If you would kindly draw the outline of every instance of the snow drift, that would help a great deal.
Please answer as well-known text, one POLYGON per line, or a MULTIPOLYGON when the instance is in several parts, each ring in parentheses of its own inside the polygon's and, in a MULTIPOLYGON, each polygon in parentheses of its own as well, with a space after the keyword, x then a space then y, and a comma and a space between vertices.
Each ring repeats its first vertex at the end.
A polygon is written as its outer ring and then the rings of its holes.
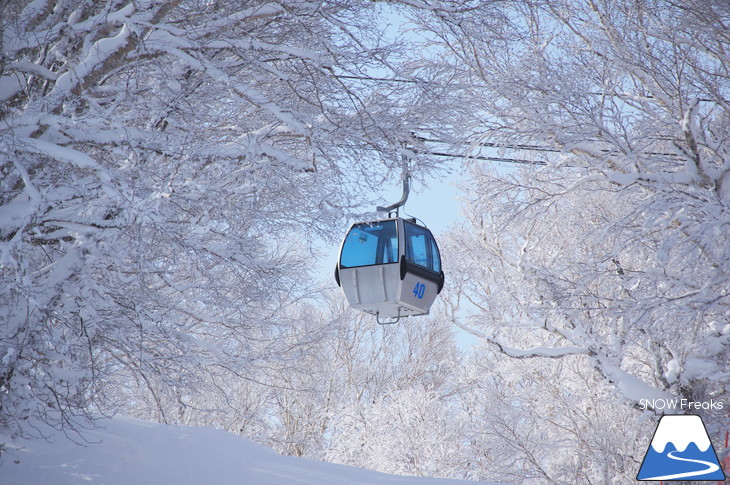
POLYGON ((4 451, 0 457, 0 481, 4 485, 73 485, 77 484, 124 485, 134 484, 219 485, 233 484, 280 485, 302 484, 331 485, 397 484, 402 485, 453 485, 475 482, 469 482, 432 478, 402 477, 341 465, 279 455, 273 451, 236 435, 211 428, 172 426, 147 422, 130 418, 116 418, 102 422, 101 428, 83 434, 90 444, 79 445, 58 434, 51 439, 13 440, 0 434, 0 443, 4 443, 4 451))

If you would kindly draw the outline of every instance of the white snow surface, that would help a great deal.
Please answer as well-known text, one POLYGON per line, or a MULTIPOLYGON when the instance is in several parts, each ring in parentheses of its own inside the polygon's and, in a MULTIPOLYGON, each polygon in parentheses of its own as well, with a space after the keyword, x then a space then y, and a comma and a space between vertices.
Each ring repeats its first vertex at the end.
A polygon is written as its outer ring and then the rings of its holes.
POLYGON ((659 453, 663 453, 667 443, 672 442, 678 451, 683 452, 692 441, 698 446, 700 451, 704 452, 711 446, 711 442, 700 417, 696 415, 665 415, 661 419, 651 443, 651 446, 659 453))
POLYGON ((224 485, 229 484, 252 485, 288 485, 292 484, 331 485, 361 485, 370 484, 399 485, 453 485, 484 482, 471 482, 433 478, 395 476, 352 467, 280 455, 270 449, 231 433, 211 428, 173 426, 117 417, 100 423, 102 427, 84 433, 84 438, 95 443, 82 445, 74 443, 61 434, 49 439, 11 439, 0 434, 0 443, 4 443, 4 450, 0 458, 0 484, 5 485, 68 485, 75 484, 116 485, 224 485))

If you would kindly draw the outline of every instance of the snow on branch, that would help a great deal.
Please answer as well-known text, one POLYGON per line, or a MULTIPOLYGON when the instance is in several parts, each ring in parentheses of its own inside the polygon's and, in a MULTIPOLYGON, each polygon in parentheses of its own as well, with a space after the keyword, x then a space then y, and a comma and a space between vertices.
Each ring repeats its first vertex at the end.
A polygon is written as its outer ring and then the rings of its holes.
POLYGON ((125 23, 115 36, 103 38, 95 42, 82 62, 75 67, 59 76, 56 82, 53 90, 49 96, 52 100, 58 97, 62 99, 67 93, 75 91, 88 82, 88 80, 92 73, 96 72, 115 54, 127 48, 130 38, 130 29, 125 23))
POLYGON ((616 386, 623 396, 632 402, 638 403, 643 399, 663 399, 667 400, 672 399, 671 395, 646 383, 637 377, 623 370, 618 366, 608 361, 605 356, 595 355, 593 357, 597 370, 611 383, 616 386))
POLYGON ((615 386, 624 398, 633 403, 638 403, 643 399, 672 399, 669 394, 646 383, 639 378, 622 369, 594 347, 576 346, 554 347, 541 346, 524 349, 520 349, 508 346, 498 339, 472 327, 463 324, 456 318, 451 317, 452 322, 461 329, 478 338, 482 339, 502 354, 508 357, 516 359, 546 358, 557 359, 573 355, 587 355, 594 362, 596 369, 610 383, 615 386))
POLYGON ((320 67, 331 68, 335 67, 334 63, 321 54, 311 50, 284 45, 278 45, 260 41, 251 38, 243 39, 232 39, 223 39, 206 42, 203 48, 208 49, 225 49, 233 47, 248 50, 256 50, 286 54, 295 58, 304 59, 317 63, 320 67))
POLYGON ((486 334, 486 333, 465 325, 460 322, 455 318, 451 319, 458 327, 472 335, 486 341, 501 353, 509 357, 521 359, 534 358, 559 358, 571 355, 585 355, 590 354, 590 350, 585 347, 574 346, 556 347, 549 347, 543 346, 526 349, 519 349, 507 346, 499 340, 486 334))
POLYGON ((50 70, 43 66, 29 61, 20 61, 9 63, 5 68, 6 71, 14 71, 43 77, 50 80, 56 80, 58 77, 58 73, 50 70))
POLYGON ((285 13, 285 9, 281 5, 274 3, 268 3, 264 5, 248 8, 230 15, 222 19, 212 22, 209 28, 210 31, 217 31, 245 21, 250 21, 273 17, 285 13))
POLYGON ((106 182, 111 181, 108 173, 91 157, 79 151, 67 147, 63 147, 51 142, 27 137, 18 140, 27 147, 28 151, 37 154, 46 156, 56 160, 71 164, 79 168, 86 169, 92 169, 97 173, 102 181, 106 182))
POLYGON ((290 112, 272 101, 256 88, 252 86, 233 82, 228 74, 210 62, 196 57, 175 46, 162 42, 168 37, 158 37, 145 43, 148 48, 165 52, 176 57, 190 66, 205 73, 214 80, 231 87, 233 91, 247 100, 253 105, 268 111, 281 121, 293 132, 297 134, 304 134, 308 131, 306 125, 297 120, 290 112))
POLYGON ((559 358, 571 355, 583 355, 589 353, 588 349, 580 347, 573 347, 569 346, 565 347, 536 347, 529 349, 519 349, 507 347, 497 340, 490 339, 491 343, 498 347, 501 352, 510 357, 519 359, 530 358, 559 358))

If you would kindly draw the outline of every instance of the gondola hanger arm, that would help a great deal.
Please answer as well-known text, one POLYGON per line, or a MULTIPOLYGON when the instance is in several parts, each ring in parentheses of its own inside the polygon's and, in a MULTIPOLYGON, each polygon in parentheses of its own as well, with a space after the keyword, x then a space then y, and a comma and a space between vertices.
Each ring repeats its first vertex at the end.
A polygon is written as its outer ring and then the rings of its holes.
POLYGON ((394 209, 396 212, 396 218, 398 215, 398 209, 403 206, 404 206, 408 198, 410 190, 410 174, 406 172, 403 178, 403 194, 400 200, 397 202, 388 206, 377 206, 376 209, 378 211, 391 213, 394 209))

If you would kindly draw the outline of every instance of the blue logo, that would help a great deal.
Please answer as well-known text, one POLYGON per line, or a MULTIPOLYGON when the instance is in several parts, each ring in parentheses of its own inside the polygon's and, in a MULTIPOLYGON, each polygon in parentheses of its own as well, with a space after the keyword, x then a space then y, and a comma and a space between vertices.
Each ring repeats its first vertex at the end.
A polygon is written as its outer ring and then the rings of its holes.
POLYGON ((642 481, 672 481, 676 480, 719 481, 726 479, 701 417, 697 415, 665 415, 660 420, 636 479, 642 481))

